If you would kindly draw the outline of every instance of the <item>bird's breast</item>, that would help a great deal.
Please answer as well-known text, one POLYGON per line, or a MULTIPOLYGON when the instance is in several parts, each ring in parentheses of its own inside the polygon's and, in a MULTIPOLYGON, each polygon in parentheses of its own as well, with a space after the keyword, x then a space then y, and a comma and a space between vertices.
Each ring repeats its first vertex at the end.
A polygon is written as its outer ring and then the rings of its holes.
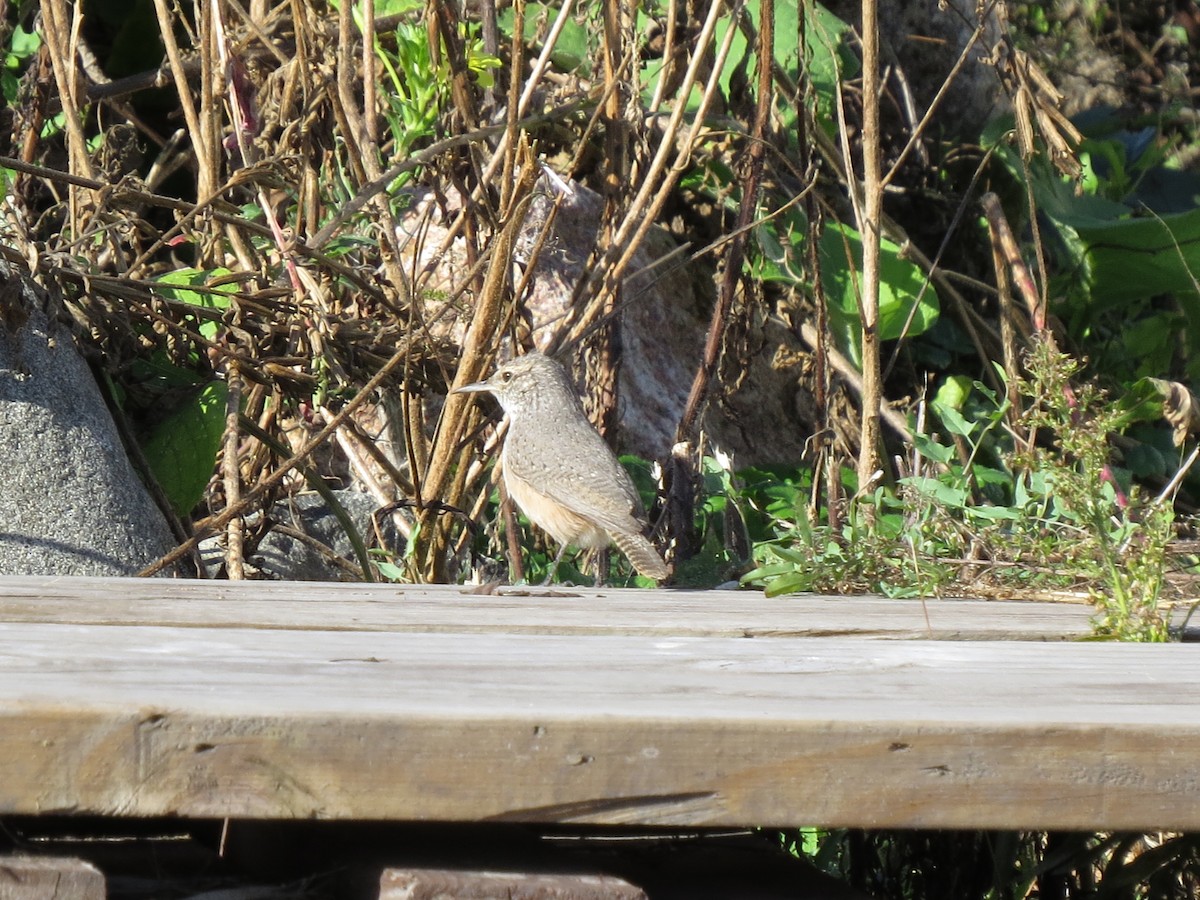
POLYGON ((549 496, 534 483, 505 465, 504 470, 504 482, 508 494, 529 519, 553 537, 558 543, 593 549, 606 546, 609 540, 606 532, 574 509, 569 504, 549 496))

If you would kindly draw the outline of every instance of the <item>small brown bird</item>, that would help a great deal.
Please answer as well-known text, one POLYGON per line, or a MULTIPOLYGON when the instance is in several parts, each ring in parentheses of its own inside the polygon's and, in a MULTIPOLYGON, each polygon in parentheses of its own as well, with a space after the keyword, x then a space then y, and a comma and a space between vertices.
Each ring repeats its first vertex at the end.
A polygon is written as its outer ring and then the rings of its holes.
POLYGON ((641 500, 629 475, 588 420, 568 376, 561 364, 535 351, 499 367, 488 380, 460 387, 455 392, 487 392, 494 395, 504 410, 509 425, 500 459, 507 492, 529 519, 546 531, 561 545, 552 574, 568 545, 599 552, 612 542, 620 548, 640 574, 660 582, 670 574, 667 565, 643 533, 645 521, 641 500))

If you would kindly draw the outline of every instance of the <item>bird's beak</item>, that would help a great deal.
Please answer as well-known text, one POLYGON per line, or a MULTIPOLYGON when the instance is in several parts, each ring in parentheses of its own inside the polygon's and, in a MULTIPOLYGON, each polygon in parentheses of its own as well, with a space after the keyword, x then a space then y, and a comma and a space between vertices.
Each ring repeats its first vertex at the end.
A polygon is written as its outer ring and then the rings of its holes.
POLYGON ((453 389, 450 393, 467 393, 490 392, 494 389, 487 381, 467 384, 453 389))

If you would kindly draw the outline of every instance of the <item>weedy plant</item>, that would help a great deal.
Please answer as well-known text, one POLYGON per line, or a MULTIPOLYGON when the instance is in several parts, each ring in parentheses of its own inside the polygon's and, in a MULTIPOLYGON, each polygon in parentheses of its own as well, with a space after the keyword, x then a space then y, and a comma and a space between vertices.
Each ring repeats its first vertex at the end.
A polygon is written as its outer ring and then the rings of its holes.
POLYGON ((1080 363, 1054 349, 1049 342, 1036 342, 1029 357, 1029 376, 1020 389, 1030 402, 1022 420, 1032 434, 1053 434, 1053 442, 1030 441, 1028 447, 1012 455, 1018 471, 1043 473, 1041 493, 1063 530, 1070 530, 1068 539, 1055 542, 1059 547, 1070 546, 1070 560, 1084 576, 1090 598, 1097 608, 1096 627, 1098 635, 1136 641, 1164 641, 1168 638, 1167 623, 1159 604, 1166 570, 1166 547, 1173 533, 1174 511, 1162 496, 1147 501, 1137 485, 1124 490, 1112 466, 1108 435, 1119 433, 1127 417, 1119 405, 1111 403, 1093 382, 1084 382, 1073 388, 1080 363))
POLYGON ((1196 895, 1200 843, 1195 836, 977 831, 882 831, 799 829, 779 834, 782 848, 795 855, 802 855, 819 869, 879 898, 1018 900, 1029 897, 1087 897, 1096 900, 1131 900, 1145 898, 1179 900, 1196 895))
POLYGON ((803 590, 837 591, 870 590, 893 596, 926 596, 985 585, 991 590, 1011 588, 1076 588, 1085 590, 1096 607, 1096 636, 1137 641, 1166 641, 1169 626, 1160 604, 1174 522, 1173 506, 1164 495, 1147 500, 1140 488, 1124 486, 1112 463, 1110 435, 1119 434, 1129 421, 1128 413, 1091 382, 1079 381, 1080 364, 1047 341, 1036 341, 1026 359, 1027 376, 1017 385, 1024 409, 1011 428, 1008 402, 978 382, 972 386, 973 405, 960 408, 939 395, 931 404, 948 436, 915 435, 913 473, 853 500, 837 533, 824 518, 813 518, 793 489, 765 488, 748 499, 774 532, 755 547, 756 568, 742 578, 772 595, 803 590))

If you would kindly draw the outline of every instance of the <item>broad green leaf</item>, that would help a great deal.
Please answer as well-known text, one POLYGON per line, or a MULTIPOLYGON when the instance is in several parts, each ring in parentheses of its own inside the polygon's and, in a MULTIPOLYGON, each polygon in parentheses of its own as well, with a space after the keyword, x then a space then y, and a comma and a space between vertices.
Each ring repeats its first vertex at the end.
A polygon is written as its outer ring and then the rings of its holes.
MULTIPOLYGON (((576 73, 586 76, 593 71, 593 66, 596 62, 588 46, 589 32, 574 16, 569 15, 551 52, 550 61, 560 71, 576 73)), ((555 22, 562 4, 532 2, 525 5, 524 38, 528 43, 534 41, 540 31, 547 34, 551 23, 555 22), (546 23, 544 29, 540 23, 546 23)), ((507 5, 497 14, 498 24, 505 34, 511 37, 515 17, 511 6, 507 5)))
MULTIPOLYGON (((424 0, 375 0, 373 10, 376 19, 418 11, 424 8, 424 0)), ((353 10, 355 21, 361 27, 362 21, 361 17, 363 4, 359 2, 354 4, 353 10)), ((341 0, 330 0, 330 6, 336 11, 341 9, 341 0)))
POLYGON ((190 401, 162 421, 141 448, 156 478, 178 515, 188 515, 199 501, 212 474, 225 423, 228 388, 224 382, 214 381, 199 390, 190 401))
POLYGON ((1121 413, 1119 425, 1122 429, 1137 422, 1151 422, 1161 420, 1164 414, 1164 404, 1172 395, 1172 382, 1156 378, 1144 377, 1133 383, 1120 397, 1117 402, 1121 413))
POLYGON ((984 488, 996 486, 1008 489, 1013 483, 1013 477, 1011 473, 988 466, 980 465, 977 461, 971 468, 971 473, 977 485, 984 488))
POLYGON ((762 565, 756 568, 742 577, 742 581, 756 580, 769 577, 774 577, 787 572, 793 571, 795 566, 789 563, 780 562, 762 565))
MULTIPOLYGON (((1076 267, 1070 278, 1086 287, 1089 302, 1100 309, 1123 308, 1135 300, 1171 293, 1176 295, 1193 331, 1200 323, 1200 181, 1175 178, 1173 171, 1153 163, 1153 156, 1147 155, 1149 170, 1128 183, 1137 190, 1118 201, 1103 193, 1124 194, 1114 183, 1100 179, 1094 187, 1095 193, 1077 192, 1076 185, 1037 161, 1029 169, 1039 211, 1055 222, 1064 249, 1076 267), (1160 213, 1150 212, 1140 189, 1152 177, 1175 185, 1160 213)), ((1109 180, 1128 181, 1123 162, 1125 154, 1119 142, 1091 142, 1093 156, 1105 156, 1109 180)), ((1002 147, 997 153, 1016 178, 1024 180, 1025 172, 1012 148, 1002 147)), ((1149 334, 1141 337, 1155 339, 1162 335, 1149 334)))
POLYGON ((807 227, 806 217, 801 209, 794 207, 774 219, 763 222, 754 229, 759 252, 750 256, 751 274, 760 280, 802 285, 808 282, 805 272, 804 246, 807 227))
POLYGON ((1158 449, 1145 443, 1135 442, 1124 449, 1123 454, 1124 465, 1137 479, 1162 481, 1167 478, 1169 462, 1158 449))
POLYGON ((770 552, 785 562, 794 565, 802 565, 807 563, 809 558, 807 554, 801 551, 778 545, 771 545, 769 548, 770 552))
POLYGON ((951 375, 946 378, 938 389, 932 402, 939 405, 961 411, 975 384, 969 376, 961 375, 951 375))
POLYGON ((1137 298, 1177 292, 1181 302, 1195 310, 1200 302, 1200 207, 1189 212, 1148 218, 1122 218, 1107 222, 1070 225, 1084 248, 1083 272, 1094 302, 1104 305, 1117 305, 1137 298))
POLYGON ((771 581, 764 589, 765 596, 774 597, 789 593, 795 593, 808 590, 812 583, 811 574, 794 572, 790 574, 781 576, 771 581))
POLYGON ((36 31, 32 32, 27 31, 18 23, 13 30, 10 38, 8 51, 5 58, 6 67, 12 69, 18 68, 21 62, 33 56, 41 47, 41 36, 36 31))
MULTIPOLYGON (((832 123, 837 120, 834 114, 839 80, 856 77, 860 67, 858 58, 847 48, 847 42, 853 33, 850 26, 819 4, 814 4, 815 15, 808 16, 806 42, 808 76, 817 95, 817 111, 820 120, 832 123)), ((776 36, 776 47, 782 38, 777 21, 776 36)), ((795 59, 792 53, 788 61, 795 59)))
MULTIPOLYGON (((861 357, 859 303, 863 248, 860 233, 847 226, 831 222, 822 236, 820 250, 822 282, 829 306, 831 327, 846 352, 856 363, 861 357)), ((901 256, 900 246, 883 239, 881 251, 879 304, 879 336, 881 340, 897 339, 905 334, 910 336, 922 334, 935 323, 939 314, 938 296, 920 268, 901 256)))

